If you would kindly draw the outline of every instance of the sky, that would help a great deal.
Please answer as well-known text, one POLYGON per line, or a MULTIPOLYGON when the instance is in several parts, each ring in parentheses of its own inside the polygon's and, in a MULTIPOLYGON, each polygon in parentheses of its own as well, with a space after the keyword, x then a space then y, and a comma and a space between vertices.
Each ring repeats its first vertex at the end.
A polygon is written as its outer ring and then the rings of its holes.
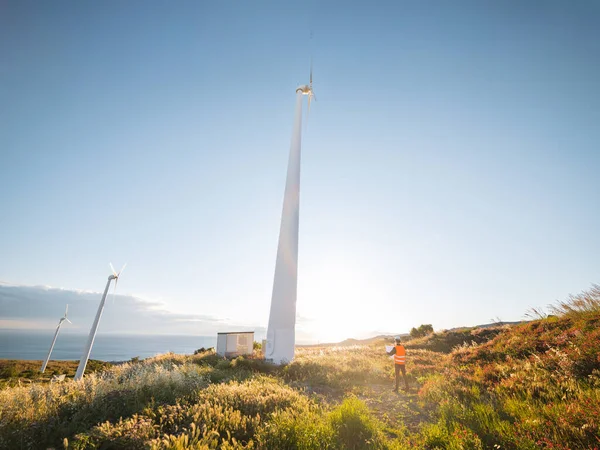
POLYGON ((427 322, 440 329, 522 319, 530 308, 547 305, 600 283, 600 147, 600 3, 593 1, 488 1, 290 2, 238 1, 202 2, 37 2, 0 0, 0 325, 4 328, 53 329, 67 302, 82 331, 91 323, 112 262, 117 269, 127 262, 115 302, 109 301, 98 332, 190 333, 203 335, 238 327, 261 330, 267 325, 295 100, 295 87, 307 83, 312 58, 316 99, 303 126, 297 314, 297 330, 301 339, 321 342, 403 332, 427 322))

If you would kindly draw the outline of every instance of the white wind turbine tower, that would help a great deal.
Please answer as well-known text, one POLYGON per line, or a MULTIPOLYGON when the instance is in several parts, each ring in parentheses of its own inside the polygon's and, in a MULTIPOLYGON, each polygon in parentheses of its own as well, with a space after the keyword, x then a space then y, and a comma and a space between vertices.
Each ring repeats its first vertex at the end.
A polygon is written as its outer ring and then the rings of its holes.
POLYGON ((41 371, 41 373, 44 373, 47 365, 50 359, 51 354, 59 333, 59 331, 64 321, 66 321, 70 323, 73 323, 67 318, 68 310, 68 305, 67 303, 64 316, 60 319, 54 335, 54 336, 48 355, 42 366, 41 371))
POLYGON ((112 280, 116 280, 113 295, 116 290, 118 280, 126 265, 126 263, 118 274, 115 270, 111 263, 110 266, 112 273, 109 277, 94 321, 83 353, 77 370, 75 375, 74 380, 79 380, 83 377, 86 367, 92 348, 99 323, 104 307, 107 294, 112 280))
POLYGON ((278 246, 270 312, 266 341, 265 358, 274 363, 279 364, 292 361, 294 356, 297 286, 298 240, 299 228, 299 204, 301 149, 302 110, 303 97, 308 95, 308 110, 310 110, 310 103, 314 95, 312 85, 312 65, 311 63, 310 80, 309 85, 301 85, 296 90, 296 99, 295 116, 290 149, 278 246))

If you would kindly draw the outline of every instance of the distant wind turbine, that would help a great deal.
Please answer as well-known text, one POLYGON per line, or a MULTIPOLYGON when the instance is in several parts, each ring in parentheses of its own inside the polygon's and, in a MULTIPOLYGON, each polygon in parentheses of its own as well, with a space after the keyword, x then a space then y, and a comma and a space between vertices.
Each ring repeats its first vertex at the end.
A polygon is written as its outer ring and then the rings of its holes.
POLYGON ((312 84, 312 61, 311 64, 309 85, 301 85, 296 90, 296 99, 295 116, 290 149, 278 246, 270 312, 267 333, 265 359, 277 364, 289 362, 293 359, 295 350, 295 335, 297 284, 298 243, 299 223, 299 206, 301 149, 302 111, 303 96, 308 96, 308 109, 314 96, 312 84))
POLYGON ((43 364, 41 369, 41 373, 44 373, 47 365, 50 359, 53 348, 57 339, 58 334, 61 327, 64 321, 66 321, 70 323, 73 323, 67 318, 68 310, 68 305, 67 303, 64 316, 60 319, 54 335, 50 349, 47 357, 43 364))
POLYGON ((112 264, 109 264, 112 271, 112 273, 109 277, 94 321, 88 337, 87 343, 83 353, 77 370, 74 379, 79 380, 83 377, 92 348, 99 323, 104 307, 107 294, 112 280, 115 280, 115 287, 113 293, 113 297, 117 286, 118 280, 124 269, 126 264, 121 268, 120 272, 116 272, 112 264))

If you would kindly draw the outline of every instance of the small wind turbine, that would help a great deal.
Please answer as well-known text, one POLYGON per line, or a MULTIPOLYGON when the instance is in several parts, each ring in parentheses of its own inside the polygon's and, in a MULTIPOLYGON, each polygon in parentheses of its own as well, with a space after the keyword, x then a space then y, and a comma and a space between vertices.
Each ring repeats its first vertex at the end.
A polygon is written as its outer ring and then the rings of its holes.
POLYGON ((67 318, 68 310, 68 305, 67 303, 64 316, 60 319, 54 335, 54 336, 48 355, 42 366, 41 371, 41 373, 45 373, 44 372, 48 363, 50 359, 51 354, 59 333, 59 331, 64 321, 66 321, 70 323, 73 323, 67 318))
POLYGON ((99 323, 104 307, 107 294, 112 280, 115 279, 115 292, 116 290, 117 282, 124 269, 126 264, 121 268, 120 272, 116 272, 112 264, 109 264, 112 271, 112 273, 109 277, 94 321, 88 337, 87 343, 83 353, 77 370, 75 375, 74 380, 78 380, 82 378, 90 355, 99 323))

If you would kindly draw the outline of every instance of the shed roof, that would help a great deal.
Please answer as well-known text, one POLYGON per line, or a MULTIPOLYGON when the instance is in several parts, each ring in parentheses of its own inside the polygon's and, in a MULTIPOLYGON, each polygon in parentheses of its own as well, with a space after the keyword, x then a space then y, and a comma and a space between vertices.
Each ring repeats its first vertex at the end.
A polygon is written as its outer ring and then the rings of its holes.
POLYGON ((216 334, 226 334, 224 335, 231 334, 254 334, 254 331, 238 331, 234 332, 219 332, 216 334))

